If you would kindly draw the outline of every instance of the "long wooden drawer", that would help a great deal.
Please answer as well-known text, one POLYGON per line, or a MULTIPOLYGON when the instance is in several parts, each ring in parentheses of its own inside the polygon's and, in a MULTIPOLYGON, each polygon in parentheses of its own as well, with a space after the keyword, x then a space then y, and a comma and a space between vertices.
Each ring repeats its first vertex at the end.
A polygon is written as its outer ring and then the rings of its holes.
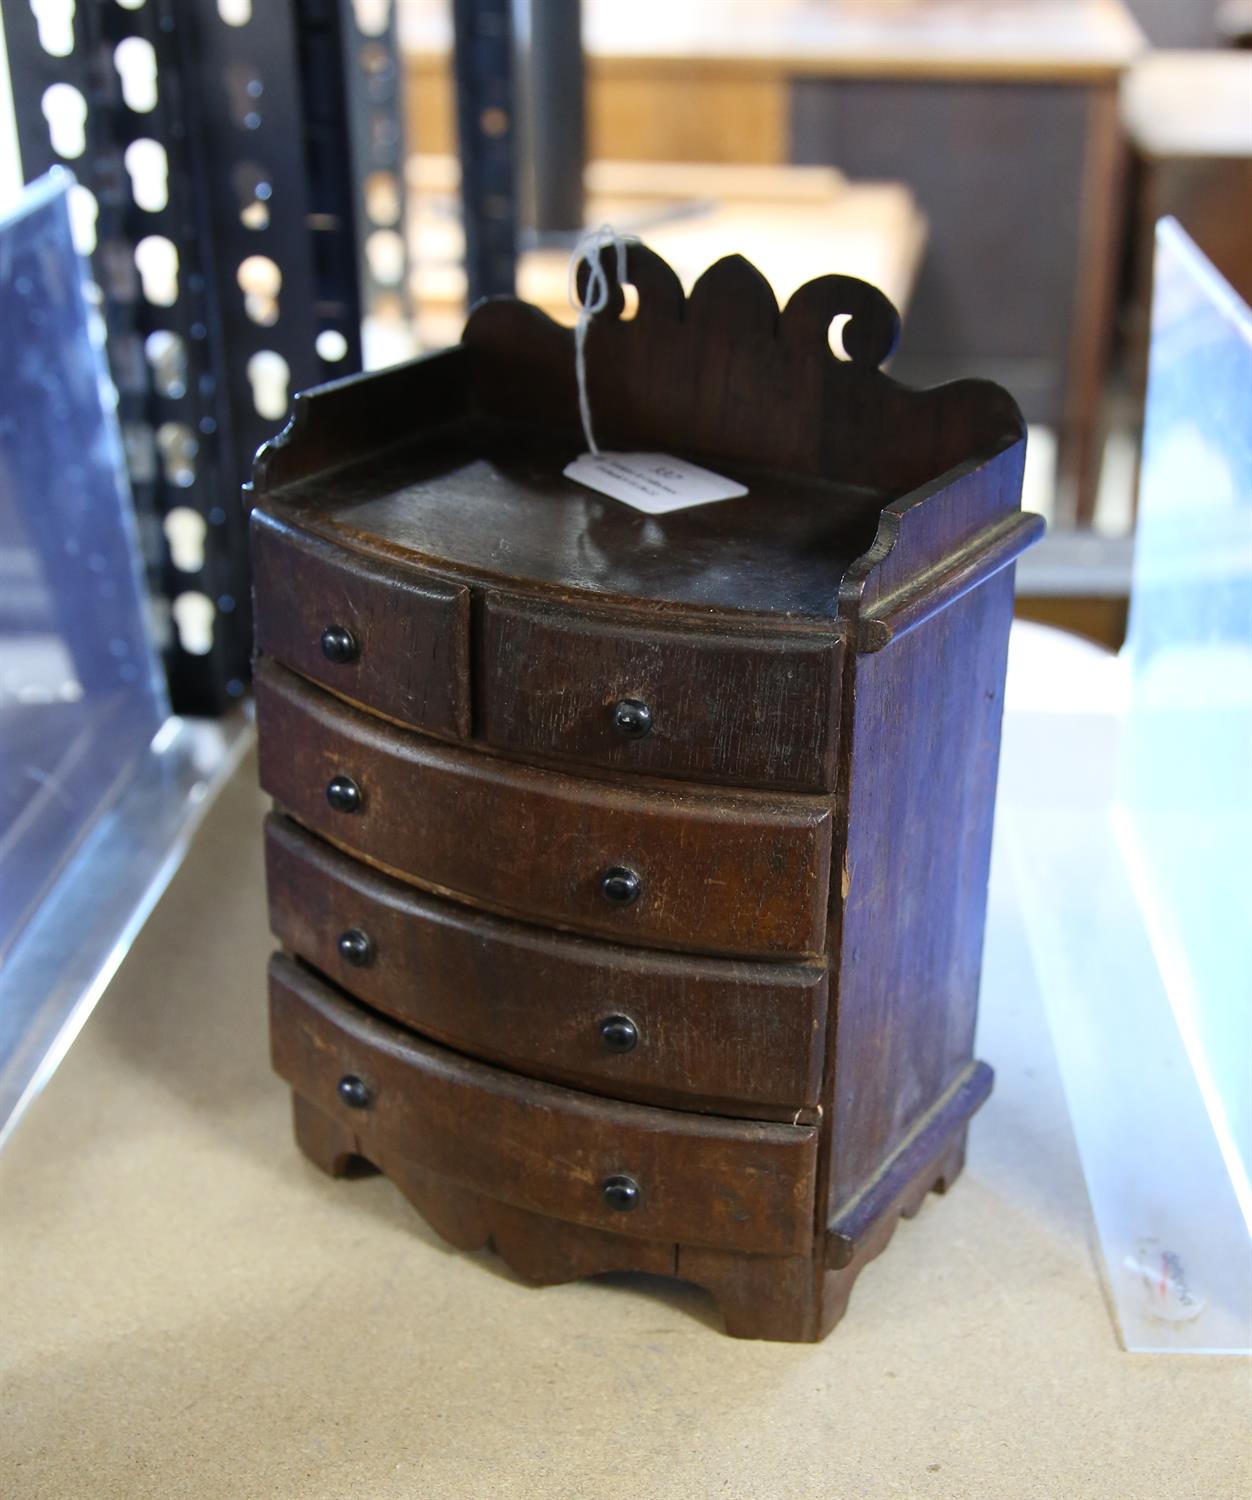
POLYGON ((269 967, 273 1067, 297 1093, 355 1135, 361 1155, 395 1156, 511 1204, 560 1219, 641 1237, 776 1255, 804 1253, 812 1242, 818 1132, 813 1127, 734 1120, 619 1103, 520 1077, 433 1046, 359 1007, 292 960, 277 954, 269 967))
POLYGON ((628 770, 777 789, 820 790, 834 787, 843 642, 833 633, 764 634, 721 627, 662 628, 627 615, 537 605, 489 593, 484 605, 481 677, 482 730, 489 742, 504 748, 628 770))
POLYGON ((255 609, 254 626, 256 649, 342 696, 397 721, 438 734, 465 737, 470 731, 469 588, 423 575, 415 569, 394 567, 316 538, 257 510, 251 519, 255 609))
POLYGON ((786 1119, 819 1099, 825 1032, 826 974, 823 968, 702 958, 628 948, 571 936, 489 915, 433 897, 353 860, 283 817, 270 816, 265 832, 271 930, 285 946, 360 1000, 429 1036, 526 1073, 627 1099, 786 1119))
POLYGON ((501 912, 633 943, 742 956, 818 955, 824 945, 830 857, 831 808, 823 799, 712 792, 704 788, 602 782, 531 767, 403 732, 338 702, 270 662, 260 661, 255 677, 261 785, 299 822, 370 861, 422 884, 501 912))

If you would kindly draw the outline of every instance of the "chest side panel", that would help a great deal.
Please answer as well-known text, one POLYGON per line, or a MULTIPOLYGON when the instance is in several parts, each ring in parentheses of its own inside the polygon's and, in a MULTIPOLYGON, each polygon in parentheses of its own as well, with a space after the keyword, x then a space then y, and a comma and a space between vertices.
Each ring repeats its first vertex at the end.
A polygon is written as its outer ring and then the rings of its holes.
POLYGON ((912 1128, 970 1064, 977 1008, 1013 579, 1011 566, 882 651, 854 658, 851 690, 854 712, 837 988, 838 1027, 833 1056, 831 1203, 835 1208, 866 1183, 912 1128))

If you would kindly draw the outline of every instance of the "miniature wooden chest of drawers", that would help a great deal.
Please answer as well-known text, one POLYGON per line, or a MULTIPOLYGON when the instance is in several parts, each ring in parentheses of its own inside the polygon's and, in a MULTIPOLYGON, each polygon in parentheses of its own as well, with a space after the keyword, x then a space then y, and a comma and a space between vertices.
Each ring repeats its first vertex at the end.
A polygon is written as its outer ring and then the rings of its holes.
POLYGON ((1025 433, 1012 400, 984 381, 911 392, 879 372, 898 331, 892 307, 863 282, 828 276, 801 288, 781 314, 761 277, 739 258, 717 263, 686 299, 668 266, 635 244, 626 263, 639 311, 627 319, 620 287, 588 334, 589 399, 606 449, 680 454, 748 485, 747 497, 648 516, 562 477, 581 447, 571 333, 513 299, 482 304, 453 350, 298 397, 291 425, 258 456, 252 517, 261 781, 276 806, 265 828, 272 927, 282 947, 270 971, 273 1064, 293 1090, 298 1143, 331 1174, 361 1160, 386 1173, 446 1238, 468 1249, 490 1242, 519 1273, 543 1283, 629 1268, 687 1278, 711 1289, 735 1335, 819 1339, 840 1316, 856 1273, 930 1190, 951 1184, 992 1075, 972 1054, 1014 559, 1042 529, 1019 509, 1025 433))

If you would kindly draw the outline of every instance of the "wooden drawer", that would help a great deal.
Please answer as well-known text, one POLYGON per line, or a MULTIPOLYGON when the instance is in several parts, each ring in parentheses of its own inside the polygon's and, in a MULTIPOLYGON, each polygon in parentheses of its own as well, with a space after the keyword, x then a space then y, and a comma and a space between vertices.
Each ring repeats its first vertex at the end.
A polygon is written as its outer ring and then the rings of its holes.
POLYGON ((275 1070, 300 1095, 355 1135, 360 1155, 401 1159, 514 1205, 559 1219, 640 1237, 769 1254, 804 1254, 813 1242, 817 1132, 813 1127, 726 1119, 620 1103, 529 1080, 443 1050, 360 1008, 294 961, 279 955, 270 962, 272 1056, 275 1070), (634 1206, 622 1212, 607 1202, 603 1184, 613 1177, 627 1177, 638 1187, 634 1206))
POLYGON ((824 1040, 826 981, 825 969, 686 957, 590 941, 488 915, 432 897, 350 859, 283 818, 270 816, 265 834, 271 929, 283 945, 372 1007, 464 1052, 503 1062, 519 1071, 626 1098, 787 1119, 819 1098, 824 1040))
POLYGON ((256 649, 349 700, 395 720, 438 734, 463 737, 470 731, 469 589, 359 555, 297 530, 257 510, 251 519, 256 649))
MULTIPOLYGON (((478 751, 448 746, 391 727, 332 699, 270 662, 261 661, 255 679, 262 785, 297 821, 393 872, 497 910, 635 943, 745 956, 817 955, 824 944, 830 857, 831 809, 819 799, 600 782, 505 761, 478 751), (606 893, 606 873, 629 871, 639 890, 630 904, 615 904, 606 893)), ((622 895, 631 884, 620 875, 609 880, 609 891, 622 895)))
POLYGON ((617 768, 783 789, 818 790, 834 787, 843 642, 832 633, 791 635, 652 628, 627 617, 541 607, 491 594, 484 607, 481 695, 484 737, 495 746, 617 768))

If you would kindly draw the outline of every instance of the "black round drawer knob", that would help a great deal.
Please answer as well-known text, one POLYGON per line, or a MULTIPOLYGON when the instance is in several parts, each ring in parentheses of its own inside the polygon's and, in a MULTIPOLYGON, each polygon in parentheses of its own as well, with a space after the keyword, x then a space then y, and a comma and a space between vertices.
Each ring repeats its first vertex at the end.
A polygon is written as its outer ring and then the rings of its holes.
POLYGON ((606 900, 617 906, 625 906, 634 902, 640 896, 642 885, 639 876, 633 871, 624 867, 612 867, 603 872, 600 881, 601 891, 606 900))
POLYGON ((323 631, 320 640, 322 653, 327 660, 337 664, 346 664, 355 660, 359 652, 358 644, 351 632, 346 627, 333 623, 323 631))
POLYGON ((363 1109, 369 1106, 371 1099, 370 1090, 363 1080, 355 1075, 346 1075, 338 1082, 337 1091, 342 1102, 353 1109, 363 1109))
POLYGON ((352 928, 342 932, 337 941, 337 951, 343 960, 356 967, 366 967, 372 962, 374 954, 374 945, 368 934, 357 928, 352 928))
POLYGON ((600 1025, 600 1035, 607 1050, 619 1054, 631 1052, 638 1044, 639 1034, 636 1025, 630 1018, 623 1015, 611 1015, 603 1020, 600 1025))
POLYGON ((327 784, 326 797, 329 805, 339 813, 354 813, 360 810, 363 803, 363 795, 358 784, 348 776, 337 775, 327 784))
POLYGON ((640 1200, 640 1188, 634 1179, 626 1175, 617 1174, 606 1178, 602 1184, 602 1195, 607 1206, 615 1211, 626 1212, 636 1208, 640 1200))
POLYGON ((623 737, 637 739, 647 736, 651 731, 653 722, 651 709, 645 702, 631 697, 620 701, 613 707, 612 716, 614 727, 623 737))

